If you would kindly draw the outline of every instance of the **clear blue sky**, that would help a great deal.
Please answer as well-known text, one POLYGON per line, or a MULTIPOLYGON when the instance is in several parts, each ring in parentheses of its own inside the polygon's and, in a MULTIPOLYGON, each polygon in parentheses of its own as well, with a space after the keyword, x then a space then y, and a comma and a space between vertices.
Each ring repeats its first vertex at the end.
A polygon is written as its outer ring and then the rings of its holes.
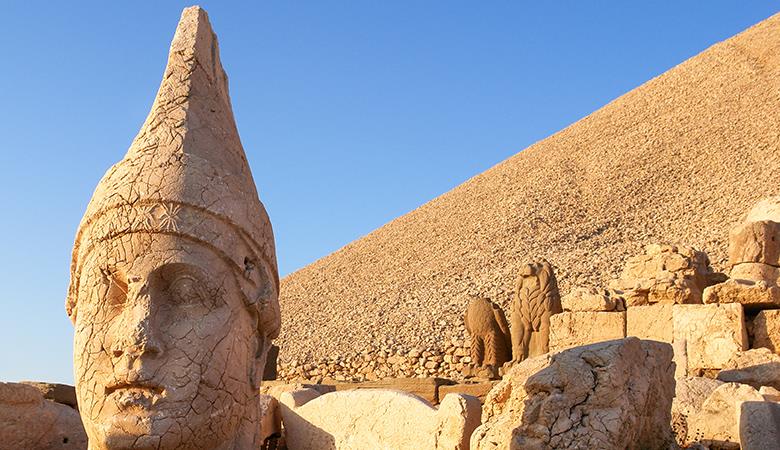
MULTIPOLYGON (((710 46, 775 13, 780 7, 770 1, 648 2, 417 2, 202 2, 220 39, 222 60, 228 74, 237 124, 261 195, 275 228, 280 270, 286 275, 409 211, 593 111, 617 97, 710 46)), ((72 329, 64 310, 71 247, 77 226, 101 174, 123 155, 146 116, 162 76, 169 44, 184 2, 15 2, 3 2, 0 35, 4 47, 0 61, 0 165, 2 257, 0 261, 0 381, 30 379, 72 383, 72 329)))

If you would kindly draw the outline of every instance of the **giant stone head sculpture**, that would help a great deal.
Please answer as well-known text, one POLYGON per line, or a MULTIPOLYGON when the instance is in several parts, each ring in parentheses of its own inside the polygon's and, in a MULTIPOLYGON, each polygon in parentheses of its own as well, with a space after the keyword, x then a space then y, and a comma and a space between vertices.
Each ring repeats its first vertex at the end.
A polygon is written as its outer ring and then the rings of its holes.
POLYGON ((236 128, 229 97, 227 79, 220 62, 217 41, 204 10, 196 7, 185 9, 171 45, 167 69, 150 113, 124 158, 111 168, 100 181, 76 234, 66 309, 75 326, 74 365, 80 410, 92 449, 115 448, 186 448, 233 449, 258 447, 258 389, 271 340, 279 334, 278 276, 272 227, 256 190, 236 128))

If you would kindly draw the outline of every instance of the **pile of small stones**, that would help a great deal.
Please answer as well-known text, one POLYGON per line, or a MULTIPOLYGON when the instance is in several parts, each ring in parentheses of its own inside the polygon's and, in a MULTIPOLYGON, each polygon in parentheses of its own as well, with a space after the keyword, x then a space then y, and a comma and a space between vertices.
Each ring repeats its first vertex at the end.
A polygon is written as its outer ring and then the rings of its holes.
POLYGON ((386 341, 380 347, 345 356, 335 355, 317 360, 293 360, 289 362, 279 361, 277 379, 289 381, 307 381, 313 383, 322 383, 331 380, 343 382, 359 382, 380 380, 387 378, 442 377, 452 379, 462 379, 464 369, 471 363, 470 350, 470 339, 457 339, 453 338, 444 344, 441 349, 433 348, 408 348, 386 341))

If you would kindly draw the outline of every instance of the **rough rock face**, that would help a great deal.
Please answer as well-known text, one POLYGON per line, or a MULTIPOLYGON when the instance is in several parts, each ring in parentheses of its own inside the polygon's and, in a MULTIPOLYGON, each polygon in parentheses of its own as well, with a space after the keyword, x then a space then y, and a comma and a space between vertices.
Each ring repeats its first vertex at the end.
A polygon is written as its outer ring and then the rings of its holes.
POLYGON ((0 449, 51 450, 57 449, 70 450, 87 450, 87 438, 78 413, 74 408, 45 399, 39 390, 26 384, 0 382, 0 449))
POLYGON ((483 423, 472 435, 471 448, 476 450, 497 449, 588 448, 611 449, 640 448, 666 448, 673 440, 670 423, 670 414, 675 382, 673 377, 672 350, 670 344, 626 338, 569 349, 554 355, 543 355, 516 365, 488 395, 483 410, 483 423))
POLYGON ((578 287, 574 289, 566 295, 561 298, 561 303, 563 310, 568 312, 591 311, 595 312, 610 311, 620 311, 624 310, 623 302, 620 297, 613 296, 607 291, 603 291, 593 288, 578 287))
POLYGON ((673 339, 673 304, 655 304, 654 305, 638 306, 633 306, 626 311, 626 336, 633 336, 643 339, 672 343, 673 339))
POLYGON ((259 423, 263 409, 258 393, 268 349, 279 332, 279 282, 271 223, 258 195, 234 121, 226 76, 221 64, 217 40, 204 9, 193 7, 184 10, 172 41, 164 76, 148 117, 122 160, 111 167, 100 181, 79 226, 73 248, 69 289, 66 307, 75 329, 74 356, 77 395, 81 416, 93 450, 124 447, 166 449, 254 448, 262 445, 259 423))
POLYGON ((739 430, 738 415, 741 402, 764 402, 763 398, 757 390, 750 386, 736 383, 725 383, 714 390, 702 404, 701 409, 690 417, 688 423, 688 443, 714 443, 727 448, 729 443, 739 445, 739 430))
POLYGON ((281 397, 283 421, 287 446, 291 450, 372 449, 396 449, 467 450, 471 433, 480 422, 480 404, 478 398, 457 394, 447 395, 436 410, 428 403, 413 395, 397 391, 368 389, 364 390, 352 390, 321 395, 311 389, 284 393, 281 397))
POLYGON ((726 363, 718 374, 716 379, 726 382, 733 382, 745 384, 752 386, 756 389, 766 386, 772 387, 776 389, 780 389, 780 356, 765 348, 760 348, 737 353, 726 363))
POLYGON ((681 446, 686 446, 694 437, 688 438, 688 424, 689 418, 700 411, 704 402, 712 393, 717 388, 724 383, 715 379, 700 377, 684 377, 676 379, 675 397, 672 403, 672 426, 677 442, 681 446))
POLYGON ((63 384, 42 382, 22 381, 21 383, 29 385, 34 387, 40 391, 44 398, 59 403, 67 405, 78 411, 78 407, 75 390, 73 386, 63 384))
POLYGON ((506 309, 511 300, 516 268, 533 257, 553 259, 562 294, 577 286, 600 286, 619 274, 626 258, 648 242, 681 242, 707 252, 716 270, 724 270, 727 254, 726 231, 760 198, 780 193, 775 175, 780 171, 780 119, 777 84, 780 73, 780 15, 776 15, 684 62, 548 138, 538 142, 456 188, 284 279, 281 293, 285 326, 281 334, 282 360, 326 357, 360 352, 392 335, 407 349, 434 347, 453 338, 463 339, 460 325, 469 294, 489 297, 506 309))
POLYGON ((550 340, 550 351, 558 351, 568 348, 609 340, 622 338, 626 336, 626 312, 562 312, 551 317, 550 340))
POLYGON ((678 374, 683 375, 698 376, 715 373, 726 365, 733 355, 748 348, 748 342, 742 306, 738 304, 715 304, 711 305, 673 305, 673 339, 675 347, 675 358, 678 374))
POLYGON ((625 299, 626 306, 644 305, 658 303, 702 303, 702 290, 707 286, 712 272, 707 255, 690 247, 659 244, 650 244, 645 247, 645 253, 629 258, 620 277, 610 283, 610 287, 625 299))
POLYGON ((757 314, 752 323, 752 333, 753 337, 752 348, 758 348, 765 347, 780 355, 780 310, 763 310, 757 314))
POLYGON ((742 450, 762 450, 776 448, 780 445, 780 403, 764 401, 764 402, 749 401, 740 403, 739 416, 739 437, 742 450))
POLYGON ((704 299, 705 303, 741 303, 747 309, 775 308, 780 307, 780 286, 777 285, 780 266, 780 197, 770 197, 760 201, 744 215, 742 221, 731 230, 729 236, 729 264, 731 268, 730 278, 727 282, 710 287, 705 292, 704 299))

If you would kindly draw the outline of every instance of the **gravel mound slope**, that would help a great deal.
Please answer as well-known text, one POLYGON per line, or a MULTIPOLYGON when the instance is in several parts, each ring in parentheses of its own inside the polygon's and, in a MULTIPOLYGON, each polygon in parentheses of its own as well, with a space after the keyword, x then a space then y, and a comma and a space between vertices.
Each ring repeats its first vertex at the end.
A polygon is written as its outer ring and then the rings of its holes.
POLYGON ((283 329, 278 341, 283 362, 358 352, 383 344, 388 337, 403 347, 437 347, 445 339, 462 338, 462 321, 469 294, 485 295, 507 308, 519 265, 534 258, 545 257, 555 266, 562 295, 577 285, 602 285, 620 271, 627 256, 638 253, 646 242, 687 243, 708 253, 716 270, 725 264, 728 228, 760 197, 780 194, 780 13, 707 50, 628 93, 558 133, 535 144, 432 201, 283 279, 281 294, 283 329))

